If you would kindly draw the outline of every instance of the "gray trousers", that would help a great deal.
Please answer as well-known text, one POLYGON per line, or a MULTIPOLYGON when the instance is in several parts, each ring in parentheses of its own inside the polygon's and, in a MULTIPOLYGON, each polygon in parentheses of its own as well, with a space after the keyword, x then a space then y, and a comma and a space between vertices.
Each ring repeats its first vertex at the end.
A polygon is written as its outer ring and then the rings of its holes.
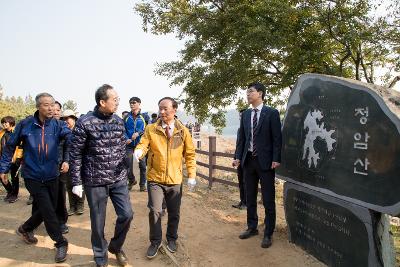
POLYGON ((168 219, 167 228, 167 232, 166 236, 167 240, 176 240, 178 237, 178 228, 180 216, 180 209, 182 194, 182 184, 172 185, 165 185, 152 182, 148 182, 148 199, 149 217, 150 239, 150 243, 160 244, 162 240, 162 236, 161 215, 164 198, 167 206, 168 219))

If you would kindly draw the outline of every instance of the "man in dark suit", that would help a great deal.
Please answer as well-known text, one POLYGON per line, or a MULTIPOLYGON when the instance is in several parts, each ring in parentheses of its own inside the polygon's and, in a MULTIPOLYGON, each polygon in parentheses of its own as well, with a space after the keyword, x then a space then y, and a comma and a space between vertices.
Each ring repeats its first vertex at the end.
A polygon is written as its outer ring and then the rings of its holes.
POLYGON ((282 140, 279 112, 275 109, 263 105, 266 89, 263 84, 256 82, 249 85, 247 91, 247 95, 248 103, 253 107, 244 112, 241 119, 237 146, 233 165, 237 166, 241 165, 243 169, 247 196, 247 229, 238 238, 245 239, 258 234, 257 198, 258 188, 258 183, 260 180, 263 204, 265 209, 265 218, 264 222, 265 226, 264 237, 260 247, 267 248, 272 245, 272 235, 274 231, 276 219, 275 202, 275 170, 280 164, 282 140))

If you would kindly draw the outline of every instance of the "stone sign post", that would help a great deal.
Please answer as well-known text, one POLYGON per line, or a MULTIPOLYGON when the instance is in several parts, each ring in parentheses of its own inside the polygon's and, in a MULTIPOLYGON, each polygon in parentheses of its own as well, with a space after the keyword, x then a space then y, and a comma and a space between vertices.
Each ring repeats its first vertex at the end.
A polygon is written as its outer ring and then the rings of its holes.
POLYGON ((290 241, 300 246, 320 260, 330 266, 347 266, 352 267, 361 266, 383 266, 380 262, 377 249, 375 246, 374 238, 376 235, 374 225, 376 225, 376 216, 366 208, 297 185, 286 182, 284 188, 284 196, 286 220, 288 225, 289 235, 290 241))
POLYGON ((335 197, 349 201, 376 211, 393 215, 400 214, 400 181, 399 177, 400 169, 400 120, 396 114, 400 114, 400 98, 397 92, 351 80, 316 74, 307 74, 301 76, 295 86, 289 99, 282 130, 283 137, 282 162, 277 174, 283 179, 335 197))

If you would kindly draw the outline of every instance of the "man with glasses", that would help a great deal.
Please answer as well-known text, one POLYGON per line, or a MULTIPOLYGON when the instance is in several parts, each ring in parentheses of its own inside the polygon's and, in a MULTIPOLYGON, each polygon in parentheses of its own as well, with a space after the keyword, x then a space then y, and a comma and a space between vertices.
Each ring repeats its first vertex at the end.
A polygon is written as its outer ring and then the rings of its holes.
POLYGON ((260 181, 263 204, 265 209, 264 229, 264 237, 261 243, 261 248, 269 248, 272 244, 272 236, 274 231, 276 219, 275 200, 275 169, 280 166, 282 139, 279 112, 275 109, 265 106, 263 102, 266 92, 265 86, 258 82, 256 82, 248 85, 247 94, 247 99, 252 108, 244 111, 241 118, 237 144, 233 166, 243 166, 247 205, 247 229, 239 235, 239 239, 246 239, 258 234, 257 198, 258 188, 258 184, 260 181))
POLYGON ((116 113, 119 103, 119 98, 117 93, 110 85, 104 84, 95 93, 96 105, 95 110, 79 118, 73 131, 70 156, 70 173, 73 187, 72 192, 82 198, 83 185, 90 210, 92 247, 95 261, 97 266, 108 266, 108 251, 116 256, 118 263, 123 266, 128 265, 128 260, 122 248, 133 218, 133 214, 126 180, 128 166, 125 152, 126 140, 124 122, 116 113), (110 197, 117 215, 114 234, 108 245, 104 235, 107 202, 110 197))
MULTIPOLYGON (((149 121, 149 116, 145 113, 141 113, 141 102, 140 98, 136 97, 132 97, 129 101, 131 111, 125 119, 125 124, 126 134, 128 141, 126 149, 127 156, 129 160, 128 183, 128 189, 131 190, 133 186, 136 182, 135 176, 133 170, 133 152, 135 148, 140 141, 141 137, 144 133, 145 128, 149 121)), ((140 179, 139 183, 140 191, 145 192, 146 190, 146 158, 144 158, 139 160, 140 179)))

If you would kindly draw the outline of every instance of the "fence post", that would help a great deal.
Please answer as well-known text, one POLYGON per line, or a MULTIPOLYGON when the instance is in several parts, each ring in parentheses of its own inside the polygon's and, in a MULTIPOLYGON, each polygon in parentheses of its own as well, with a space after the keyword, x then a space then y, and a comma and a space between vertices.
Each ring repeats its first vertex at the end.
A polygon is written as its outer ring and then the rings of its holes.
POLYGON ((215 151, 216 153, 216 136, 209 136, 209 172, 208 176, 209 182, 209 187, 211 190, 213 181, 214 174, 214 170, 213 167, 216 163, 216 157, 214 154, 215 151))

